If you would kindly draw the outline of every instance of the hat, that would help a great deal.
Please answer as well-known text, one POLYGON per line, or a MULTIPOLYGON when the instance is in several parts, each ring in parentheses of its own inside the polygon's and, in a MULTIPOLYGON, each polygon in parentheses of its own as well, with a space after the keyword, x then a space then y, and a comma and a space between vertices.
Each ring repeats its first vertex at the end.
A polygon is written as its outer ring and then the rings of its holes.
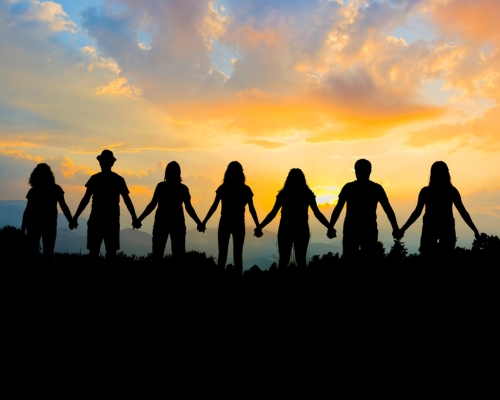
POLYGON ((98 157, 97 155, 97 160, 110 161, 108 160, 116 161, 116 159, 113 154, 112 151, 106 149, 102 151, 102 152, 98 157))

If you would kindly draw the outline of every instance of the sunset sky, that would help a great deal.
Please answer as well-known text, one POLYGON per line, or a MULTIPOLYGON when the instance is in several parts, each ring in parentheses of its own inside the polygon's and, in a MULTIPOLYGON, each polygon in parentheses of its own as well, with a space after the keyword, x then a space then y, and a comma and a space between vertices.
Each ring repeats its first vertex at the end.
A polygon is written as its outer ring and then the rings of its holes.
MULTIPOLYGON (((440 159, 448 163, 453 181, 480 231, 500 235, 500 2, 496 0, 84 0, 74 1, 0 0, 0 200, 24 199, 29 188, 28 176, 38 162, 48 162, 64 190, 70 210, 75 213, 89 176, 100 169, 95 157, 105 148, 112 150, 118 160, 113 169, 125 178, 138 214, 144 210, 169 161, 178 161, 200 218, 205 216, 229 161, 241 161, 261 220, 271 208, 290 168, 302 168, 327 218, 343 184, 354 179, 353 164, 359 158, 368 158, 373 164, 372 180, 384 186, 400 223, 404 223, 415 206, 419 190, 428 183, 431 163, 440 159)), ((470 247, 473 236, 456 214, 459 244, 470 247)), ((381 236, 390 245, 387 219, 380 208, 381 236)), ((422 227, 419 221, 408 231, 409 241, 417 241, 422 227)), ((312 241, 328 241, 315 221, 312 241)), ((123 206, 122 229, 131 222, 123 206)), ((150 215, 143 228, 150 233, 153 219, 150 215)), ((216 227, 219 218, 214 215, 208 226, 216 227)))

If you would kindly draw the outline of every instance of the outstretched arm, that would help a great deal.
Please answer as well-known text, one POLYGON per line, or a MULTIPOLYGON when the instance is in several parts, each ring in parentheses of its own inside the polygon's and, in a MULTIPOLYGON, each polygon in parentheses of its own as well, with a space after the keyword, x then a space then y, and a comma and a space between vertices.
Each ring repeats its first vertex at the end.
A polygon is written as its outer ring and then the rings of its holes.
POLYGON ((184 202, 186 211, 191 218, 193 219, 198 226, 202 223, 201 222, 196 213, 192 205, 190 200, 187 200, 184 202))
POLYGON ((319 209, 315 200, 310 203, 310 206, 316 218, 328 229, 329 227, 329 223, 325 216, 323 215, 319 209))
POLYGON ((472 229, 475 235, 476 239, 479 239, 480 235, 470 216, 470 215, 465 208, 461 199, 460 195, 457 190, 457 197, 454 201, 455 206, 466 224, 472 229))
POLYGON ((68 206, 67 205, 64 198, 64 195, 62 195, 62 197, 58 200, 61 210, 65 216, 69 224, 73 224, 72 223, 73 217, 72 219, 71 213, 68 206))
POLYGON ((257 228, 259 230, 261 230, 271 222, 276 216, 282 205, 280 201, 277 198, 276 201, 272 210, 271 211, 265 218, 257 228))
POLYGON ((156 207, 158 202, 157 201, 155 197, 153 195, 153 198, 149 204, 148 204, 143 212, 139 217, 137 221, 137 222, 141 223, 156 207))
POLYGON ((205 218, 202 223, 203 227, 204 226, 215 212, 221 199, 219 196, 219 194, 217 194, 215 199, 205 218))
POLYGON ((30 212, 30 208, 31 208, 29 200, 28 200, 26 208, 23 214, 23 216, 21 228, 22 233, 26 233, 28 222, 30 212))
POLYGON ((341 213, 346 202, 347 201, 343 198, 339 198, 339 199, 332 213, 329 225, 328 226, 327 237, 331 239, 335 238, 336 236, 336 231, 334 227, 341 213))
POLYGON ((126 206, 132 218, 133 224, 132 222, 133 226, 137 221, 137 218, 135 210, 132 202, 130 198, 129 194, 122 194, 123 199, 126 206))
POLYGON ((341 213, 346 202, 347 201, 339 197, 339 199, 332 213, 329 225, 329 228, 333 229, 341 213))
POLYGON ((249 208, 249 210, 252 217, 257 228, 259 226, 259 222, 257 214, 254 206, 253 199, 250 199, 249 204, 248 202, 249 208))
POLYGON ((93 193, 92 193, 91 189, 87 188, 86 192, 80 203, 74 216, 73 217, 73 223, 77 224, 77 220, 88 204, 91 198, 93 193))
POLYGON ((380 201, 381 205, 387 216, 391 224, 393 231, 393 236, 397 236, 397 233, 399 230, 396 217, 394 212, 386 196, 385 198, 380 201))
POLYGON ((407 221, 403 226, 400 231, 403 236, 405 232, 418 218, 419 218, 422 212, 425 205, 424 193, 423 188, 420 192, 417 205, 415 209, 407 221))

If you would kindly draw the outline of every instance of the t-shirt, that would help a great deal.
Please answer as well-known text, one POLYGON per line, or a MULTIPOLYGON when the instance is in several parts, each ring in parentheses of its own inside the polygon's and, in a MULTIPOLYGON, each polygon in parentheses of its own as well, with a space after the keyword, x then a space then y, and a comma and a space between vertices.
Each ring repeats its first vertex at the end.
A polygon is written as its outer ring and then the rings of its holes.
POLYGON ((222 203, 221 212, 221 218, 226 220, 239 221, 244 220, 245 214, 245 206, 249 203, 253 196, 253 193, 248 185, 232 185, 222 184, 216 191, 220 198, 222 203))
POLYGON ((345 185, 342 189, 339 195, 339 200, 346 200, 346 215, 344 223, 344 229, 354 228, 355 229, 360 228, 377 229, 377 217, 376 212, 378 203, 384 200, 387 200, 387 196, 382 186, 369 180, 356 180, 345 185))
POLYGON ((296 190, 292 189, 284 189, 279 192, 277 196, 277 200, 282 205, 281 212, 281 221, 289 223, 308 223, 308 209, 311 203, 315 201, 315 195, 308 187, 296 190))
POLYGON ((191 198, 188 187, 181 183, 175 184, 170 184, 166 182, 159 182, 152 198, 158 202, 158 207, 155 216, 155 225, 159 223, 165 225, 172 227, 180 226, 181 227, 185 227, 185 222, 183 206, 183 202, 189 202, 191 198))
POLYGON ((423 223, 436 224, 440 225, 443 224, 454 224, 453 209, 453 203, 459 199, 460 197, 458 190, 454 186, 433 188, 434 187, 426 186, 421 191, 425 205, 425 212, 423 218, 423 223))
POLYGON ((63 200, 64 196, 64 190, 58 185, 48 185, 50 186, 32 187, 28 192, 26 198, 28 199, 29 207, 29 214, 27 220, 27 226, 57 226, 57 214, 58 216, 57 202, 63 200))
POLYGON ((120 199, 120 195, 126 195, 130 193, 123 178, 114 172, 109 172, 105 173, 101 172, 90 177, 89 180, 85 186, 92 191, 92 205, 90 218, 93 219, 97 218, 109 220, 110 219, 119 219, 120 213, 120 209, 119 205, 120 199))

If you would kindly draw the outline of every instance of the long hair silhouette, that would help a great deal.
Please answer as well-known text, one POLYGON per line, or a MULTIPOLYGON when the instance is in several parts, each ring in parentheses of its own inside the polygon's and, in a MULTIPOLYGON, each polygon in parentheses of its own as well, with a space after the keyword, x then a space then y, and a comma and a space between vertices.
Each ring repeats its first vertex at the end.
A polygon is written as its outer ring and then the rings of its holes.
POLYGON ((429 186, 433 188, 448 187, 452 186, 450 172, 449 174, 449 169, 446 163, 442 161, 436 161, 431 167, 429 183, 429 186))
POLYGON ((242 165, 237 161, 233 161, 229 163, 229 164, 225 172, 223 182, 224 184, 233 185, 241 185, 245 184, 246 179, 244 174, 242 165))
POLYGON ((163 261, 166 245, 169 238, 171 239, 172 259, 177 267, 181 265, 185 254, 185 243, 186 229, 183 205, 187 213, 199 226, 201 223, 191 203, 191 197, 188 187, 182 184, 181 171, 181 167, 176 161, 172 161, 166 166, 165 170, 164 181, 158 183, 152 199, 138 219, 137 224, 133 227, 140 228, 144 219, 158 206, 155 216, 155 220, 153 229, 152 248, 152 258, 157 264, 163 261))
POLYGON ((27 254, 32 257, 36 257, 39 252, 40 241, 42 239, 44 260, 50 263, 54 263, 54 250, 57 231, 57 214, 58 216, 57 204, 59 203, 62 211, 71 225, 72 217, 64 198, 64 192, 60 186, 56 184, 54 175, 49 165, 45 163, 40 163, 33 170, 29 178, 29 183, 31 187, 27 195, 28 202, 23 216, 22 227, 22 231, 27 233, 27 254))
POLYGON ((35 167, 30 176, 29 181, 30 186, 35 187, 48 186, 56 184, 54 175, 49 165, 45 163, 40 163, 35 167))
POLYGON ((289 171, 283 187, 278 193, 274 207, 262 222, 255 230, 255 234, 258 238, 263 234, 262 229, 270 223, 276 216, 281 208, 281 214, 280 223, 278 231, 278 240, 279 262, 278 268, 282 269, 288 265, 290 259, 292 248, 295 250, 295 257, 298 266, 302 267, 306 266, 306 257, 308 245, 310 238, 310 231, 308 221, 308 211, 309 206, 318 220, 328 229, 328 222, 319 209, 316 203, 315 196, 308 186, 305 176, 301 169, 294 168, 289 171))
POLYGON ((171 161, 166 167, 165 172, 164 181, 170 183, 181 183, 182 181, 181 174, 181 170, 180 165, 175 161, 171 161))
POLYGON ((280 191, 286 190, 289 191, 309 189, 305 176, 302 170, 298 168, 292 168, 289 173, 286 179, 283 187, 280 191))
POLYGON ((455 221, 453 214, 453 204, 463 219, 475 234, 477 240, 480 235, 471 218, 464 206, 459 191, 451 184, 451 178, 448 167, 444 161, 437 161, 431 166, 429 183, 428 187, 422 188, 419 194, 417 205, 415 209, 407 221, 399 231, 396 236, 399 238, 403 237, 406 230, 418 219, 425 207, 420 245, 420 252, 427 257, 434 257, 438 256, 448 258, 450 257, 455 247, 456 241, 455 221))
POLYGON ((245 237, 245 210, 247 205, 256 226, 260 225, 258 219, 253 202, 253 193, 250 188, 245 183, 245 177, 242 165, 236 161, 231 161, 224 174, 223 182, 216 191, 216 197, 204 220, 198 228, 199 232, 204 232, 208 221, 216 210, 220 201, 222 204, 221 217, 219 222, 218 235, 218 268, 221 273, 225 270, 230 237, 232 236, 233 240, 233 260, 236 273, 241 276, 243 269, 243 248, 245 237))

